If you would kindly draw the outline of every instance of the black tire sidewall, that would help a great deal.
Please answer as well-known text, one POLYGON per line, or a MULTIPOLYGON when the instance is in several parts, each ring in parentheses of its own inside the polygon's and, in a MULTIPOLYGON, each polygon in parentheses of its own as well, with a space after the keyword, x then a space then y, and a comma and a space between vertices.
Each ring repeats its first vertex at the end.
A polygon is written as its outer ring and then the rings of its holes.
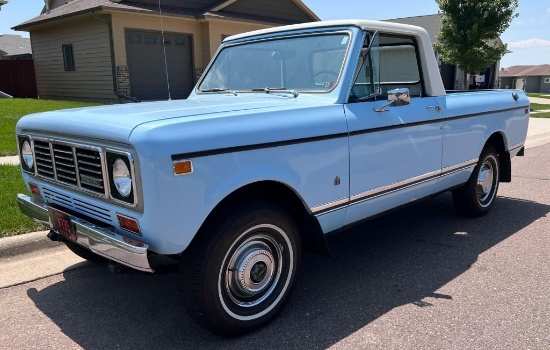
MULTIPOLYGON (((217 332, 227 335, 238 335, 257 328, 270 321, 285 305, 290 295, 294 285, 300 262, 301 254, 301 245, 296 226, 290 216, 283 211, 275 208, 263 208, 243 215, 222 229, 220 236, 213 249, 207 264, 204 277, 204 304, 209 315, 213 315, 209 321, 217 327, 217 332), (238 247, 240 242, 253 235, 253 231, 244 236, 243 233, 256 226, 266 224, 276 226, 286 234, 288 242, 276 233, 272 233, 278 242, 283 244, 283 261, 287 262, 292 257, 292 265, 284 266, 278 285, 271 296, 259 305, 251 309, 257 310, 256 314, 263 312, 266 308, 271 307, 269 311, 259 317, 247 320, 236 319, 226 311, 220 299, 220 293, 224 297, 224 291, 220 289, 220 271, 227 261, 227 257, 233 254, 228 249, 238 247), (290 258, 288 244, 292 245, 293 256, 290 258)), ((238 313, 238 309, 229 307, 230 311, 238 313)), ((250 316, 250 313, 243 313, 244 316, 250 316)))
POLYGON ((480 210, 488 210, 492 205, 496 197, 498 191, 500 172, 500 168, 499 163, 498 156, 494 150, 491 148, 482 154, 480 163, 476 166, 476 181, 474 181, 475 191, 475 195, 476 203, 480 210), (482 204, 477 193, 477 178, 481 169, 481 166, 487 161, 491 162, 493 167, 493 182, 490 195, 486 204, 482 204))
POLYGON ((494 203, 498 191, 500 174, 500 165, 498 155, 493 146, 489 145, 484 148, 477 164, 467 183, 463 186, 453 191, 453 200, 457 209, 461 214, 472 217, 476 217, 484 215, 490 210, 494 203), (477 186, 478 178, 482 165, 488 160, 492 162, 494 174, 493 175, 493 184, 489 198, 489 201, 485 204, 481 204, 477 191, 477 186))

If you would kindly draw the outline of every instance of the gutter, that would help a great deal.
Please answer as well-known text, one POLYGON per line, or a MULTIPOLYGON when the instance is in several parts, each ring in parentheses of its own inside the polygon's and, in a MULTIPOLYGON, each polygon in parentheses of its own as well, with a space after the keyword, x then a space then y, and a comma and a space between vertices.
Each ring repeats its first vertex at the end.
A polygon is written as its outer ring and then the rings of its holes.
POLYGON ((115 64, 114 47, 114 43, 112 31, 112 22, 104 20, 94 15, 94 10, 90 11, 90 15, 92 18, 101 22, 107 24, 108 28, 109 38, 110 49, 111 61, 112 76, 113 84, 113 92, 118 98, 132 101, 133 102, 140 102, 142 101, 134 97, 128 96, 119 92, 117 88, 116 69, 115 64))

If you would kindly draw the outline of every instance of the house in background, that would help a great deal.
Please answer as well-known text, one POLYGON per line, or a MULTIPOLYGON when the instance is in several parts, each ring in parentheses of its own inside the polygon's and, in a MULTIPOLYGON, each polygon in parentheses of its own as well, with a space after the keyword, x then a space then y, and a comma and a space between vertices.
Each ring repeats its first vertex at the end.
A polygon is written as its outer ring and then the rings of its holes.
POLYGON ((108 102, 113 102, 122 96, 129 96, 144 100, 174 99, 187 97, 198 78, 225 37, 243 32, 280 25, 317 21, 318 17, 299 0, 161 0, 159 10, 159 0, 49 0, 40 15, 12 28, 30 32, 33 51, 38 93, 43 98, 69 99, 108 102))
POLYGON ((546 64, 542 65, 521 65, 509 67, 500 71, 500 88, 509 89, 520 89, 530 93, 550 93, 550 64, 546 64))
POLYGON ((37 98, 36 88, 35 75, 32 57, 31 44, 30 39, 21 37, 20 35, 0 34, 0 95, 7 95, 15 97, 30 98, 37 98))
MULTIPOLYGON (((424 28, 428 33, 433 43, 438 43, 437 36, 441 29, 442 25, 442 20, 439 14, 429 15, 394 19, 386 20, 389 22, 408 24, 418 26, 424 28)), ((442 61, 436 54, 439 63, 440 73, 446 90, 456 90, 461 89, 463 80, 463 72, 455 65, 448 64, 442 61)), ((476 75, 476 79, 479 88, 483 88, 490 89, 498 86, 498 74, 500 67, 500 61, 497 61, 492 64, 481 74, 476 75)), ((497 43, 498 45, 504 45, 499 37, 491 41, 491 44, 497 43)), ((473 85, 471 80, 468 85, 473 85)))
POLYGON ((32 52, 30 39, 21 37, 20 35, 0 34, 0 59, 28 59, 32 58, 32 52))

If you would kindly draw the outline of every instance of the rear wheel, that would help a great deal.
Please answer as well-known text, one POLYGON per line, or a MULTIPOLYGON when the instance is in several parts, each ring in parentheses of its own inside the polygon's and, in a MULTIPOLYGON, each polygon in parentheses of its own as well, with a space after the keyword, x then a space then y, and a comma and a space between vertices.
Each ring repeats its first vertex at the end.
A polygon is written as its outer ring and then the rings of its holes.
POLYGON ((484 215, 489 211, 493 204, 498 190, 500 174, 500 166, 497 153, 493 146, 489 145, 485 147, 475 168, 467 183, 461 187, 453 191, 453 201, 455 206, 460 213, 466 216, 475 217, 484 215))
POLYGON ((186 307, 191 316, 209 330, 222 335, 231 336, 247 333, 269 322, 283 307, 289 298, 294 285, 301 257, 301 245, 296 225, 290 216, 281 208, 272 204, 263 202, 235 204, 232 210, 212 219, 201 232, 198 240, 191 245, 184 255, 183 263, 185 296, 186 307))

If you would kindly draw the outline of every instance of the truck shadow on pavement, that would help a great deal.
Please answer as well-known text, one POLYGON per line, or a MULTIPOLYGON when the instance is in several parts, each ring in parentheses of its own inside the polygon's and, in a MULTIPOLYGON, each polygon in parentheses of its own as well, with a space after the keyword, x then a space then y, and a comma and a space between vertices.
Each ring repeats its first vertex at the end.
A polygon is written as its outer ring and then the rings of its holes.
POLYGON ((216 336, 200 328, 186 313, 182 305, 181 276, 177 273, 152 275, 136 272, 115 275, 107 272, 104 266, 87 264, 82 268, 64 272, 65 281, 54 284, 40 291, 31 288, 26 292, 38 309, 55 322, 63 333, 85 349, 112 348, 128 349, 175 348, 227 349, 259 347, 267 349, 294 348, 325 348, 345 338, 396 307, 411 304, 421 307, 430 306, 434 298, 453 299, 452 295, 437 293, 440 288, 471 268, 481 254, 513 235, 550 212, 550 206, 512 198, 499 197, 494 209, 486 217, 475 219, 461 218, 455 214, 449 194, 445 194, 355 227, 328 238, 333 255, 329 258, 308 254, 304 255, 301 273, 293 296, 284 311, 269 325, 251 334, 238 338, 228 339, 216 336))

